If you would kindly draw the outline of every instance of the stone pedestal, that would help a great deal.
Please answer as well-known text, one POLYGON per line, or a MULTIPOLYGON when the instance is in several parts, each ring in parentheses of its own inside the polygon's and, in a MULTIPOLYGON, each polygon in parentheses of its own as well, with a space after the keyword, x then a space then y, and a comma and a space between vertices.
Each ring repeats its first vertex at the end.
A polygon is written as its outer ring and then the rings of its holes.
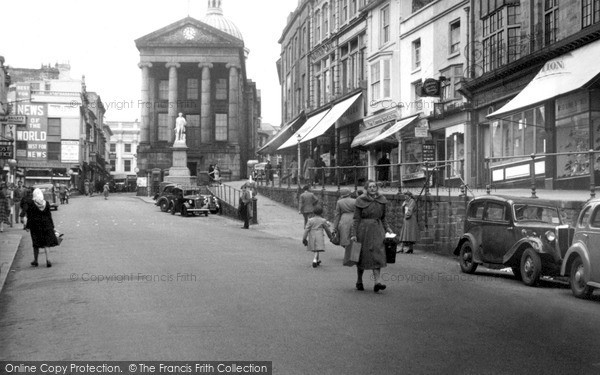
POLYGON ((187 166, 187 152, 188 148, 186 145, 185 141, 175 141, 173 145, 173 152, 172 156, 173 164, 169 171, 169 175, 165 177, 165 181, 183 185, 196 185, 195 179, 190 176, 189 170, 187 166))

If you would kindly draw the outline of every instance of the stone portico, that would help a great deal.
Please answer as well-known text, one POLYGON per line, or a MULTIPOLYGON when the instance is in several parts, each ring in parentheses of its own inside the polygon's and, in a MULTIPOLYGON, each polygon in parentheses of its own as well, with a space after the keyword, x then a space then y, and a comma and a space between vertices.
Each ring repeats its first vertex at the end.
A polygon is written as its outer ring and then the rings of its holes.
MULTIPOLYGON (((210 164, 218 164, 222 171, 231 171, 231 179, 246 178, 246 161, 254 158, 256 135, 256 125, 259 121, 260 103, 254 83, 246 79, 245 61, 247 54, 241 35, 224 31, 189 16, 174 23, 140 38, 135 41, 140 54, 139 66, 141 70, 142 81, 140 106, 141 112, 141 129, 138 153, 139 176, 146 176, 151 173, 153 182, 162 181, 174 164, 173 151, 175 120, 181 111, 187 122, 186 130, 187 164, 192 176, 207 171, 210 164)), ((213 20, 221 14, 220 1, 211 0, 206 19, 213 20)))

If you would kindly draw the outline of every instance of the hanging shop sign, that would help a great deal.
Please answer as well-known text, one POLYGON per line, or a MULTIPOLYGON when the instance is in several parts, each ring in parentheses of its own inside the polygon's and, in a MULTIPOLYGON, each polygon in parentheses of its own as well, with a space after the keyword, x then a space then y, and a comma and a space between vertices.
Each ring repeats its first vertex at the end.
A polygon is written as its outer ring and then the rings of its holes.
POLYGON ((0 159, 13 159, 13 142, 11 141, 0 141, 0 159))

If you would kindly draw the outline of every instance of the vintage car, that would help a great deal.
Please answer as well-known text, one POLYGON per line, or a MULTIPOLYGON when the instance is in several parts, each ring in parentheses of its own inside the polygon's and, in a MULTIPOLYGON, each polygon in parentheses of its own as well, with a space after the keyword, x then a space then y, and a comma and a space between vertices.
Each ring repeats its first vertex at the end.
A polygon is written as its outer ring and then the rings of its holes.
POLYGON ((173 190, 177 188, 179 185, 171 183, 172 184, 165 184, 160 186, 160 190, 154 197, 155 205, 159 206, 162 212, 168 212, 172 206, 174 198, 176 197, 173 190))
POLYGON ((57 201, 57 197, 58 193, 55 188, 53 184, 47 183, 49 184, 39 184, 33 185, 33 189, 39 188, 42 192, 44 196, 44 200, 50 203, 50 209, 58 210, 59 205, 57 201))
POLYGON ((200 194, 200 193, 198 188, 181 188, 177 187, 173 191, 176 196, 170 209, 171 214, 180 213, 181 216, 202 215, 208 216, 209 213, 216 214, 219 210, 219 206, 218 199, 212 195, 208 194, 200 194))
POLYGON ((569 277, 572 293, 579 298, 589 298, 595 288, 600 288, 600 198, 595 198, 585 203, 576 221, 573 241, 566 254, 563 260, 561 268, 561 275, 569 277))
POLYGON ((561 263, 572 240, 573 229, 567 225, 556 203, 548 200, 487 195, 475 198, 469 202, 464 225, 464 231, 453 253, 459 256, 459 262, 462 272, 473 273, 480 264, 491 269, 511 268, 515 277, 521 279, 525 285, 535 286, 542 276, 559 276, 561 263))

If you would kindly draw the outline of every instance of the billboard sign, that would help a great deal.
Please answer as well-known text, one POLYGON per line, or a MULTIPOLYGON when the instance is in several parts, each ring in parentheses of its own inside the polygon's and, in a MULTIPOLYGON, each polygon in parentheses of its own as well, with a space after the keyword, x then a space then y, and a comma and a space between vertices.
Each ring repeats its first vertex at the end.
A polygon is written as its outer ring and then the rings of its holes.
POLYGON ((61 140, 61 162, 66 163, 75 163, 79 162, 79 140, 61 140))
POLYGON ((17 141, 22 141, 27 142, 26 155, 26 159, 39 160, 47 160, 47 109, 45 104, 17 104, 17 115, 23 115, 27 116, 27 124, 25 130, 17 130, 17 141))

